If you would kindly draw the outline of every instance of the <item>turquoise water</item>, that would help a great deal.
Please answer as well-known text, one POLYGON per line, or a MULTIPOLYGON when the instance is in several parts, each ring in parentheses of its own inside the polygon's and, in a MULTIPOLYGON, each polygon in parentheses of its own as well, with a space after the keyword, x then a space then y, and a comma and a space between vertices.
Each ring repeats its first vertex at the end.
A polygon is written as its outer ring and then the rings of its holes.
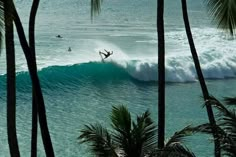
MULTIPOLYGON (((44 0, 40 4, 36 25, 37 60, 39 69, 39 74, 46 105, 49 127, 56 156, 63 157, 73 157, 77 156, 90 157, 91 155, 85 145, 79 145, 77 139, 80 130, 84 124, 99 122, 109 127, 109 116, 112 105, 124 104, 129 108, 133 115, 143 113, 147 108, 151 111, 153 119, 157 122, 157 99, 158 95, 157 78, 156 4, 156 0, 104 0, 101 15, 97 17, 91 23, 89 2, 81 0, 71 0, 69 4, 67 0, 52 0, 48 1, 44 0), (115 53, 103 63, 97 52, 104 49, 111 50, 115 53), (63 38, 55 38, 59 33, 63 38), (72 51, 68 53, 67 48, 71 47, 72 51)), ((206 121, 206 115, 205 110, 202 106, 203 102, 200 89, 190 54, 180 11, 180 2, 167 0, 165 16, 166 36, 166 77, 167 81, 166 92, 166 133, 168 137, 185 126, 191 124, 199 124, 206 121)), ((233 52, 236 48, 235 41, 231 40, 222 32, 216 29, 207 16, 203 3, 189 0, 189 11, 193 34, 199 54, 204 74, 211 94, 219 98, 226 96, 234 96, 236 67, 236 56, 233 52)), ((31 106, 31 88, 24 57, 20 48, 19 42, 16 37, 17 69, 17 130, 21 156, 30 156, 31 106)), ((10 156, 7 144, 6 121, 5 90, 0 90, 0 119, 0 130, 1 134, 0 141, 0 156, 10 156)), ((188 145, 199 157, 213 156, 212 144, 207 136, 193 136, 186 141, 188 145)), ((31 1, 25 0, 16 0, 16 5, 25 27, 27 30, 28 18, 31 1)), ((5 89, 5 56, 4 51, 0 59, 0 89, 5 89)), ((40 135, 38 155, 45 157, 40 135)))

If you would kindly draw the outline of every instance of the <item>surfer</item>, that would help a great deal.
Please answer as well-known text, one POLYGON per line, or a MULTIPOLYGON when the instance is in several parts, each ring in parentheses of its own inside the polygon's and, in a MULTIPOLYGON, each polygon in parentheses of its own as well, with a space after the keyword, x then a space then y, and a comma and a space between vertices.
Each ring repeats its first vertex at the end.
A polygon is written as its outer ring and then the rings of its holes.
POLYGON ((111 52, 104 49, 104 50, 106 53, 99 51, 100 56, 102 53, 104 56, 104 58, 102 57, 103 60, 107 58, 114 53, 113 52, 112 50, 111 52))
POLYGON ((70 46, 68 49, 68 52, 71 52, 72 51, 70 46))
POLYGON ((58 34, 56 37, 58 38, 62 38, 62 36, 58 34))

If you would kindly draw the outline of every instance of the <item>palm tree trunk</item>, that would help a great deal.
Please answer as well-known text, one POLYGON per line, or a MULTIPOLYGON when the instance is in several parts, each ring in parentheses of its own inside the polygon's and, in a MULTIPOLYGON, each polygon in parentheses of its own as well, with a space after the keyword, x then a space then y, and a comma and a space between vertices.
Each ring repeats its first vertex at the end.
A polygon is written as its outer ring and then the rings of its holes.
POLYGON ((5 34, 6 52, 7 72, 7 125, 8 141, 11 157, 19 157, 20 155, 17 138, 16 129, 16 86, 15 65, 15 54, 14 45, 13 20, 11 17, 11 7, 12 1, 9 0, 4 2, 4 7, 5 9, 4 13, 5 23, 5 34))
POLYGON ((157 18, 158 44, 158 148, 161 149, 164 147, 165 131, 165 48, 164 29, 164 0, 158 0, 157 7, 157 18))
MULTIPOLYGON (((37 116, 38 110, 38 103, 37 105, 34 89, 32 89, 32 130, 31 137, 32 135, 31 142, 31 157, 36 157, 37 155, 37 140, 38 120, 37 116)), ((29 44, 31 52, 32 55, 36 63, 35 50, 35 20, 38 7, 39 3, 39 0, 34 0, 31 8, 29 24, 29 44)))
POLYGON ((36 62, 32 54, 28 45, 20 19, 16 11, 15 6, 14 9, 14 20, 18 34, 23 51, 25 55, 29 72, 32 82, 33 87, 35 94, 35 99, 38 104, 38 110, 39 122, 41 130, 42 138, 44 146, 45 152, 46 152, 46 156, 51 157, 55 157, 54 152, 52 144, 48 127, 47 123, 46 112, 44 101, 40 85, 40 83, 37 72, 37 67, 36 62))
MULTIPOLYGON (((207 88, 203 74, 201 70, 200 64, 197 53, 194 43, 193 39, 189 22, 188 18, 187 5, 186 0, 182 0, 182 8, 183 16, 186 32, 188 39, 192 55, 198 77, 201 87, 204 99, 207 104, 207 100, 211 97, 209 97, 209 93, 207 88)), ((213 136, 215 140, 215 157, 220 157, 220 144, 219 140, 218 135, 215 128, 216 124, 213 111, 211 105, 206 104, 206 107, 209 121, 212 127, 213 136)))

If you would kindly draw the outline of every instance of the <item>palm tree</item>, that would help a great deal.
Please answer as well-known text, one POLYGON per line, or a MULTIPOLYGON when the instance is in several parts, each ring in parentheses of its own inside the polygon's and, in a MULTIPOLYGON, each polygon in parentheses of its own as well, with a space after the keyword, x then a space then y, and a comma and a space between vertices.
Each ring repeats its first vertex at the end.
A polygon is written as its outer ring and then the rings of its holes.
POLYGON ((15 8, 15 6, 13 6, 14 20, 22 48, 26 59, 29 72, 32 82, 33 87, 35 94, 35 100, 38 104, 38 110, 39 122, 40 124, 42 137, 45 150, 47 156, 53 157, 54 155, 53 147, 52 144, 48 127, 47 122, 46 115, 46 111, 43 97, 42 92, 40 85, 40 83, 37 72, 37 68, 36 61, 27 42, 22 24, 15 8))
MULTIPOLYGON (((31 142, 31 157, 36 157, 37 155, 37 139, 38 121, 38 103, 37 105, 34 89, 32 89, 32 130, 31 137, 32 135, 31 142)), ((29 23, 29 44, 32 55, 36 63, 35 48, 35 23, 36 15, 38 8, 39 4, 39 0, 34 0, 32 5, 30 14, 29 23)))
POLYGON ((110 117, 112 123, 111 125, 115 132, 110 133, 107 129, 102 127, 100 124, 90 125, 85 125, 85 129, 81 130, 81 134, 79 138, 81 141, 81 143, 90 143, 91 149, 97 156, 106 157, 117 157, 122 154, 128 157, 140 157, 153 151, 156 145, 156 136, 155 132, 156 132, 155 126, 152 120, 151 120, 149 111, 147 111, 140 116, 137 116, 137 122, 131 120, 131 116, 126 107, 122 106, 112 107, 112 113, 110 117))
MULTIPOLYGON (((194 63, 198 78, 201 86, 202 92, 205 101, 206 103, 209 98, 209 94, 205 81, 201 68, 197 53, 194 43, 193 39, 189 22, 188 18, 187 5, 186 0, 181 0, 182 4, 183 20, 184 20, 185 28, 189 43, 190 48, 194 63)), ((211 105, 206 105, 207 113, 209 121, 212 127, 213 136, 215 140, 215 156, 218 157, 220 156, 220 145, 215 127, 216 124, 213 111, 211 105)))
POLYGON ((85 125, 85 128, 81 130, 81 134, 79 137, 80 143, 88 143, 93 153, 99 157, 118 157, 122 156, 129 157, 142 157, 146 156, 153 157, 179 157, 177 156, 186 157, 194 157, 194 154, 185 147, 181 142, 184 137, 189 135, 193 132, 187 127, 176 133, 167 141, 163 149, 157 149, 156 134, 156 127, 150 117, 150 114, 148 110, 141 115, 142 116, 137 116, 136 121, 132 121, 130 113, 127 108, 121 105, 122 106, 114 107, 112 109, 112 113, 110 117, 112 123, 111 124, 113 131, 111 132, 107 129, 103 127, 99 124, 91 125, 85 125))
POLYGON ((7 71, 7 125, 8 141, 9 145, 10 153, 12 157, 19 157, 20 155, 17 138, 16 131, 16 83, 15 78, 16 80, 15 71, 15 57, 14 42, 13 21, 11 10, 12 0, 8 0, 10 1, 1 1, 4 9, 5 29, 5 35, 6 51, 7 71))
MULTIPOLYGON (((13 5, 14 15, 14 20, 17 30, 21 45, 27 61, 27 63, 33 86, 33 94, 32 121, 32 139, 31 144, 32 148, 31 153, 32 156, 36 156, 37 142, 37 118, 36 113, 38 112, 40 126, 44 145, 47 156, 53 157, 54 153, 47 124, 45 107, 42 92, 40 86, 39 79, 37 75, 37 70, 35 54, 35 41, 34 32, 35 18, 37 11, 39 0, 34 0, 33 3, 31 10, 29 26, 29 45, 28 45, 20 19, 14 6, 13 5)), ((91 10, 94 10, 94 13, 99 12, 101 3, 100 0, 91 0, 91 6, 91 10)))
POLYGON ((165 131, 165 47, 164 28, 164 0, 158 0, 157 7, 157 24, 158 44, 158 148, 161 149, 164 147, 165 131))
MULTIPOLYGON (((37 73, 36 62, 33 58, 29 47, 25 37, 23 28, 19 17, 15 8, 14 4, 12 0, 8 1, 2 0, 0 2, 1 23, 1 27, 3 27, 5 22, 5 33, 7 60, 7 80, 8 78, 7 85, 7 107, 8 105, 7 111, 8 133, 8 141, 10 149, 11 156, 19 156, 19 150, 17 142, 16 134, 15 119, 16 119, 15 114, 15 58, 14 54, 13 25, 13 20, 14 20, 20 39, 21 45, 22 43, 23 50, 26 54, 27 63, 30 70, 30 75, 32 80, 33 86, 35 89, 36 102, 41 105, 40 108, 39 113, 41 128, 42 135, 45 148, 47 156, 54 156, 54 154, 49 133, 47 125, 45 109, 41 90, 37 73), (5 17, 3 18, 3 12, 5 17), (4 24, 2 21, 4 20, 4 24)), ((2 32, 0 36, 2 37, 2 32)))
MULTIPOLYGON (((32 147, 31 152, 31 156, 36 156, 37 154, 36 149, 37 151, 37 111, 38 113, 39 119, 43 141, 45 149, 47 156, 54 156, 54 153, 47 125, 45 107, 41 89, 39 81, 37 74, 37 70, 35 54, 35 41, 34 32, 35 18, 37 11, 39 0, 34 0, 31 10, 29 26, 29 45, 28 45, 21 22, 17 12, 14 5, 12 1, 6 2, 3 0, 0 1, 1 25, 3 28, 2 20, 3 22, 3 10, 5 15, 6 31, 5 30, 6 38, 7 64, 8 92, 8 111, 7 109, 8 122, 9 144, 10 148, 11 156, 19 156, 19 150, 17 142, 15 124, 15 59, 14 52, 13 29, 13 20, 14 20, 20 40, 20 42, 26 57, 27 63, 32 81, 33 87, 33 98, 32 105, 33 103, 32 112, 32 138, 31 145, 32 147), (11 21, 7 23, 6 21, 11 21)), ((100 6, 100 0, 91 0, 91 11, 95 10, 93 13, 99 12, 100 6)), ((2 41, 2 30, 0 36, 1 36, 0 41, 2 41)))

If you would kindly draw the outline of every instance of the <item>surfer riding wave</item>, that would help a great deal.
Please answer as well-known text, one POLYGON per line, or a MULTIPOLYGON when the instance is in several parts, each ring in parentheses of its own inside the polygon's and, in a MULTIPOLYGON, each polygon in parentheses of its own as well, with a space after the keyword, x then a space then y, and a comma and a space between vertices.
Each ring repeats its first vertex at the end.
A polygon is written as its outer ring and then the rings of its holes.
POLYGON ((99 51, 100 56, 102 57, 102 60, 103 60, 107 58, 113 54, 113 51, 108 51, 104 49, 104 50, 106 53, 99 51), (102 55, 104 55, 102 56, 102 55), (105 56, 103 57, 103 56, 105 56))

